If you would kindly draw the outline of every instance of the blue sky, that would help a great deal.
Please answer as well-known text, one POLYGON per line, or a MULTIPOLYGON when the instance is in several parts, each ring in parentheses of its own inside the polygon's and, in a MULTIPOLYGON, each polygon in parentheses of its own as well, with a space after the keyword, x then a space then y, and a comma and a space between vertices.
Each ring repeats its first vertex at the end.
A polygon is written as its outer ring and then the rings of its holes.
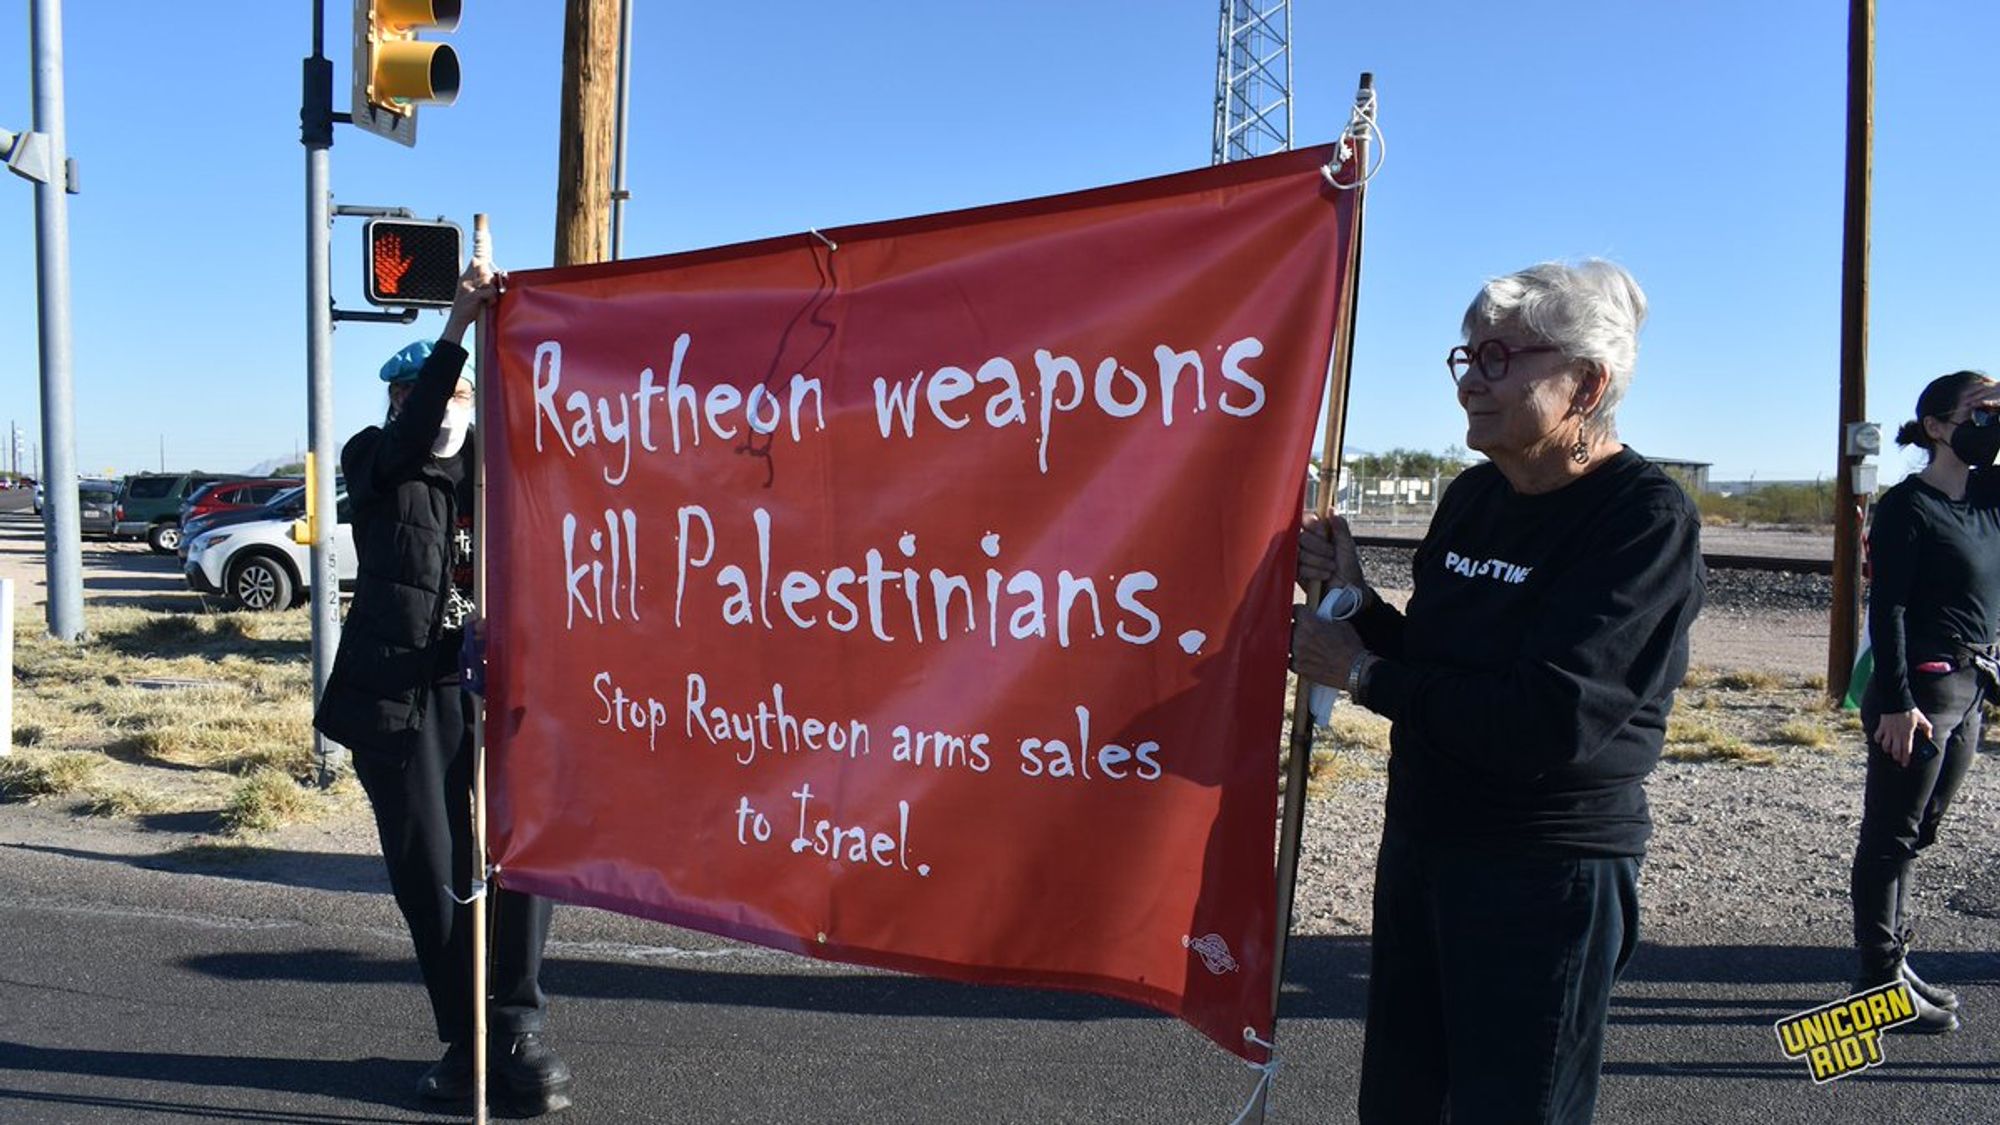
MULTIPOLYGON (((1620 428, 1643 453, 1714 462, 1716 478, 1798 479, 1831 473, 1835 453, 1846 5, 1819 1, 1357 5, 1298 0, 1294 20, 1299 143, 1328 140, 1344 123, 1358 73, 1376 73, 1389 159, 1370 191, 1349 447, 1442 449, 1464 438, 1442 357, 1480 280, 1545 258, 1608 255, 1632 268, 1654 305, 1620 428)), ((1217 6, 1209 0, 863 6, 777 0, 752 6, 638 1, 626 249, 628 257, 1064 191, 1205 165, 1210 144, 1217 6)), ((220 4, 234 22, 137 17, 152 5, 72 2, 65 13, 69 141, 85 190, 70 199, 79 469, 131 471, 166 467, 238 470, 304 443, 303 152, 296 134, 300 60, 310 49, 306 0, 220 4)), ((2000 235, 1991 212, 2000 108, 1985 54, 2000 37, 2000 5, 1906 0, 1878 13, 1870 416, 1893 429, 1928 378, 1962 366, 1990 368, 2000 235)), ((340 127, 331 160, 338 202, 405 206, 462 221, 488 211, 503 267, 546 265, 552 250, 562 5, 472 0, 454 42, 466 72, 459 104, 425 110, 415 150, 340 127)), ((9 175, 0 191, 0 420, 37 430, 32 191, 9 175)), ((432 313, 410 328, 345 324, 335 333, 337 432, 350 434, 381 411, 380 358, 442 322, 432 313)), ((31 125, 27 4, 0 25, 0 127, 31 125)), ((358 222, 334 229, 334 291, 342 307, 360 307, 358 222)), ((347 106, 349 4, 327 4, 338 107, 347 106)), ((1895 451, 1882 458, 1885 480, 1904 471, 1895 451)))

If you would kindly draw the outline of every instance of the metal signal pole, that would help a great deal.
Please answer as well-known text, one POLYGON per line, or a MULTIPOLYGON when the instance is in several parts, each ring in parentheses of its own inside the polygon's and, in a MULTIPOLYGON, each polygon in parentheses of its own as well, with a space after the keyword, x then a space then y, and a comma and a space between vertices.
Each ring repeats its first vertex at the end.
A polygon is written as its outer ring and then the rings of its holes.
POLYGON ((610 258, 615 261, 623 257, 624 219, 625 205, 631 198, 626 186, 632 27, 633 9, 638 0, 620 0, 620 25, 617 58, 617 100, 610 224, 610 258))
POLYGON ((31 5, 34 133, 15 139, 15 147, 35 143, 43 148, 44 161, 35 182, 39 332, 43 444, 47 460, 44 506, 48 625, 51 636, 73 642, 84 634, 79 500, 74 452, 69 256, 66 194, 70 187, 70 163, 67 159, 60 0, 35 0, 31 5))
MULTIPOLYGON (((332 345, 330 150, 333 142, 332 63, 324 54, 324 0, 313 0, 313 55, 304 60, 300 137, 306 149, 306 258, 308 425, 307 479, 311 494, 308 592, 311 606, 312 666, 315 704, 323 695, 339 640, 338 586, 333 557, 336 452, 333 430, 332 345)), ((322 786, 330 783, 345 751, 315 729, 313 737, 322 786)))

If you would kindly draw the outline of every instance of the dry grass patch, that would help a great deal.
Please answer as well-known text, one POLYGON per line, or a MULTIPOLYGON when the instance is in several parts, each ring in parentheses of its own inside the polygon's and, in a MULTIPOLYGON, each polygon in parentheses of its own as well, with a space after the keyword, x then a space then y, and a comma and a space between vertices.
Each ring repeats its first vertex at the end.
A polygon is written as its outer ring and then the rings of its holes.
POLYGON ((1375 778, 1383 775, 1383 764, 1379 761, 1339 749, 1328 748, 1315 750, 1312 756, 1307 786, 1308 794, 1317 797, 1329 796, 1347 783, 1375 778))
MULTIPOLYGON (((1328 728, 1314 730, 1307 774, 1307 792, 1315 796, 1326 796, 1346 781, 1381 776, 1389 750, 1389 721, 1379 716, 1349 703, 1343 695, 1333 710, 1328 728)), ((1296 676, 1289 677, 1279 750, 1280 771, 1290 757, 1291 721, 1300 683, 1296 676)))
POLYGON ((81 804, 77 810, 87 815, 103 817, 130 817, 165 811, 167 801, 159 794, 131 787, 119 786, 89 795, 81 804))
POLYGON ((73 754, 92 763, 97 777, 68 790, 90 797, 83 809, 99 815, 131 815, 144 812, 219 810, 231 826, 267 828, 304 815, 315 794, 284 795, 268 780, 246 790, 247 781, 268 772, 287 781, 312 775, 310 623, 305 614, 190 614, 122 607, 87 608, 85 640, 67 645, 26 624, 16 633, 16 743, 73 754))
POLYGON ((1317 732, 1309 770, 1308 791, 1316 795, 1326 795, 1347 782, 1378 777, 1384 773, 1389 752, 1390 721, 1362 708, 1350 705, 1343 700, 1333 711, 1328 730, 1317 732))
POLYGON ((1741 739, 1726 735, 1709 742, 1697 743, 1670 744, 1662 754, 1666 759, 1683 762, 1726 763, 1748 766, 1772 766, 1778 763, 1779 755, 1774 751, 1753 746, 1741 739))
POLYGON ((1814 759, 1799 755, 1800 749, 1832 753, 1857 744, 1858 722, 1827 702, 1823 678, 1738 669, 1705 669, 1689 673, 1670 719, 1663 756, 1674 761, 1709 761, 1769 765, 1784 763, 1811 765, 1814 759))
POLYGON ((1387 719, 1361 707, 1348 705, 1343 701, 1342 705, 1335 708, 1330 720, 1331 745, 1342 749, 1360 751, 1377 759, 1384 759, 1389 755, 1391 722, 1387 719))
POLYGON ((1757 670, 1731 669, 1715 674, 1706 686, 1725 691, 1772 691, 1784 686, 1783 680, 1775 675, 1757 670))
POLYGON ((316 802, 290 775, 280 770, 266 767, 256 770, 237 785, 223 814, 223 823, 228 830, 238 834, 269 831, 307 818, 315 811, 316 802))
POLYGON ((204 692, 159 692, 144 707, 127 714, 139 721, 139 728, 121 740, 118 747, 139 759, 187 768, 219 770, 241 774, 267 765, 301 777, 311 768, 311 705, 309 697, 285 695, 257 698, 256 693, 232 692, 226 702, 203 699, 204 692))
POLYGON ((1782 745, 1821 749, 1828 748, 1833 740, 1823 725, 1807 719, 1797 719, 1779 726, 1769 741, 1782 745))
POLYGON ((1663 756, 1670 760, 1688 762, 1725 762, 1744 765, 1767 766, 1777 764, 1777 752, 1755 746, 1744 739, 1704 724, 1676 718, 1670 719, 1663 756))
POLYGON ((96 778, 102 763, 97 757, 86 753, 60 752, 52 754, 12 755, 0 759, 0 796, 10 799, 24 800, 73 795, 87 790, 96 778))

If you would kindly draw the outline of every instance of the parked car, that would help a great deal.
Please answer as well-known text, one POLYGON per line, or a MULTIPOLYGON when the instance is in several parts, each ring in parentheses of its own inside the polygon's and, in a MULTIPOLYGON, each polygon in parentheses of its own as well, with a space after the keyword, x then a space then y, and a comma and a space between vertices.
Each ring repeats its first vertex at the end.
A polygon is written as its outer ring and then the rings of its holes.
POLYGON ((175 474, 142 473, 127 477, 120 494, 116 517, 116 534, 122 537, 146 539, 155 553, 172 554, 177 552, 181 536, 179 510, 181 501, 204 485, 218 481, 245 479, 219 474, 193 472, 175 474))
MULTIPOLYGON (((184 522, 178 554, 183 561, 187 558, 189 541, 202 533, 220 527, 259 520, 278 519, 298 520, 305 516, 304 485, 296 485, 280 492, 265 503, 253 507, 229 509, 191 517, 184 522)), ((344 490, 337 491, 337 498, 344 498, 344 490)))
POLYGON ((179 520, 184 529, 192 518, 218 511, 251 508, 266 504, 280 493, 303 484, 300 478, 252 478, 240 480, 220 481, 206 485, 189 494, 179 505, 179 520))
POLYGON ((112 538, 115 527, 114 513, 118 495, 118 486, 112 482, 84 481, 79 483, 79 531, 82 536, 112 538))
MULTIPOLYGON (((217 594, 236 607, 256 611, 278 611, 298 604, 309 591, 309 548, 292 540, 292 530, 298 516, 280 516, 211 526, 188 539, 183 572, 190 587, 202 593, 217 594)), ((333 546, 335 575, 342 590, 351 589, 356 573, 356 553, 353 545, 349 506, 344 495, 338 497, 333 546)))
MULTIPOLYGON (((33 513, 39 516, 44 514, 44 486, 41 481, 23 477, 23 487, 31 483, 34 490, 33 497, 33 513)), ((96 477, 83 477, 78 480, 79 486, 93 486, 110 489, 116 495, 121 487, 121 482, 115 479, 96 477)), ((110 512, 115 520, 115 502, 110 512)))

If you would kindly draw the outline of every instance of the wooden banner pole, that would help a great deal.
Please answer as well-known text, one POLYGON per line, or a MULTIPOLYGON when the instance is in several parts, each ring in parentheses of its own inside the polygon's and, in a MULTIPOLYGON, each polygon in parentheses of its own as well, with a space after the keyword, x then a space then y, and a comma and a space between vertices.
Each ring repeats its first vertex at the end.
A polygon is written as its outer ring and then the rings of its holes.
MULTIPOLYGON (((1336 323, 1328 386, 1328 416, 1314 508, 1323 519, 1331 513, 1343 445, 1359 287, 1368 140, 1376 102, 1371 73, 1362 74, 1356 98, 1356 113, 1348 135, 1354 151, 1354 225, 1344 269, 1342 314, 1336 323)), ((1293 914, 1313 732, 1308 685, 1301 680, 1297 687, 1285 773, 1284 804, 1277 869, 1277 930, 1272 985, 1272 1005, 1274 1038, 1293 914)), ((1243 1120, 1262 1123, 1270 1086, 1261 1083, 1243 1120)), ((1316 581, 1307 590, 1307 605, 1316 606, 1325 592, 1316 581)))
MULTIPOLYGON (((471 697, 473 748, 472 831, 474 839, 474 885, 472 895, 474 1075, 474 1122, 483 1125, 488 1121, 488 1027, 486 998, 488 990, 488 921, 489 917, 484 708, 483 692, 471 697)), ((490 383, 498 374, 489 357, 491 309, 482 312, 475 329, 473 354, 477 361, 473 431, 475 443, 474 500, 474 594, 475 616, 469 627, 484 630, 487 540, 486 477, 490 383)), ((474 260, 491 264, 491 249, 487 215, 474 215, 474 260)), ((479 658, 483 660, 483 646, 476 646, 479 658)))

